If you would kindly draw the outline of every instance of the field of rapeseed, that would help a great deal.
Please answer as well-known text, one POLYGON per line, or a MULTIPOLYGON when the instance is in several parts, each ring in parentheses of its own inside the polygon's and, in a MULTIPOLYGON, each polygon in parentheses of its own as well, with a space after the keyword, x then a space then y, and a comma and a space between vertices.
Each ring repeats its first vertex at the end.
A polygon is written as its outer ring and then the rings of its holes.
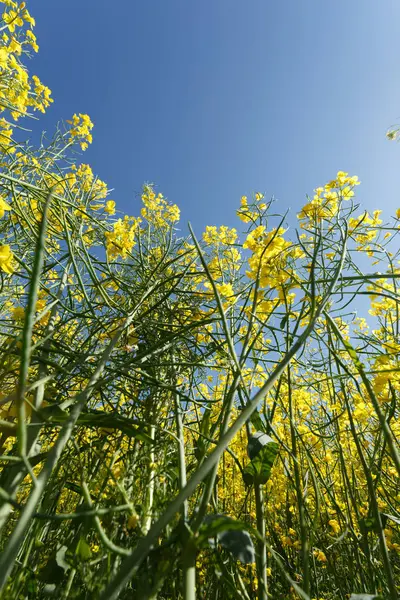
POLYGON ((2 0, 0 55, 0 582, 1 599, 120 599, 290 600, 398 599, 400 592, 400 317, 399 310, 400 214, 368 213, 356 201, 358 177, 341 171, 311 193, 297 217, 298 227, 290 230, 274 204, 258 192, 237 200, 237 229, 208 226, 201 235, 190 229, 184 237, 176 228, 181 210, 150 185, 144 185, 139 214, 122 215, 104 183, 81 158, 92 139, 93 124, 87 114, 73 114, 36 148, 24 141, 20 124, 36 111, 44 112, 52 101, 51 91, 26 69, 30 54, 38 51, 33 19, 25 3, 2 0))

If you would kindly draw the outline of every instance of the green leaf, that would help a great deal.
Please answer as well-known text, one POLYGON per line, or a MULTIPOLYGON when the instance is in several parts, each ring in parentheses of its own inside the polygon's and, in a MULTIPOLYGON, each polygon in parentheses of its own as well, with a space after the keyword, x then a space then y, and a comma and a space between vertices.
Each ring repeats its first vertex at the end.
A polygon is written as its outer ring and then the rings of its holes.
POLYGON ((70 481, 66 481, 64 485, 64 487, 80 495, 81 496, 83 496, 83 492, 81 486, 80 486, 74 482, 70 481))
POLYGON ((260 415, 258 411, 256 409, 251 416, 250 419, 250 420, 252 424, 257 430, 261 430, 261 432, 264 428, 264 425, 260 415))
POLYGON ((266 434, 261 431, 258 431, 250 437, 248 441, 247 452, 250 459, 253 460, 266 445, 274 441, 270 436, 266 434))
POLYGON ((56 404, 50 404, 40 409, 40 414, 43 420, 47 422, 51 422, 60 423, 66 421, 68 417, 68 413, 60 408, 60 406, 56 404))
POLYGON ((66 560, 66 554, 68 550, 67 546, 63 545, 58 550, 56 554, 56 562, 58 566, 65 570, 65 571, 69 569, 70 567, 69 563, 66 560))
POLYGON ((350 596, 350 600, 384 600, 382 596, 373 594, 369 594, 363 593, 360 594, 356 593, 358 594, 353 594, 350 596))
POLYGON ((211 410, 207 408, 204 411, 202 420, 200 424, 200 431, 203 435, 208 436, 209 434, 211 410))
POLYGON ((272 467, 278 451, 278 444, 267 435, 260 432, 258 432, 249 439, 248 451, 250 457, 253 457, 251 461, 246 467, 243 472, 243 479, 246 485, 252 485, 253 483, 264 484, 267 482, 270 477, 272 467))
POLYGON ((49 560, 40 571, 39 575, 39 579, 43 582, 51 586, 53 585, 57 585, 63 581, 66 571, 71 568, 66 559, 66 554, 67 550, 68 550, 66 546, 61 546, 57 551, 49 560))
POLYGON ((92 553, 89 546, 85 540, 81 536, 78 543, 76 548, 75 553, 82 561, 85 561, 90 559, 92 555, 92 553))
MULTIPOLYGON (((57 587, 54 583, 52 584, 47 583, 43 588, 42 592, 43 596, 47 597, 51 597, 55 598, 56 597, 56 593, 57 587)), ((34 597, 37 598, 37 596, 34 597)))
POLYGON ((204 519, 204 523, 199 531, 198 543, 202 544, 206 539, 213 548, 216 548, 216 541, 226 550, 230 552, 235 560, 239 560, 246 565, 255 562, 255 552, 253 543, 249 533, 248 533, 246 524, 242 523, 222 514, 215 515, 209 515, 204 519))
POLYGON ((385 513, 381 513, 381 517, 383 516, 391 520, 397 524, 399 524, 400 526, 400 518, 390 514, 385 513))
MULTIPOLYGON (((360 530, 364 533, 370 532, 374 532, 378 533, 380 530, 380 525, 376 520, 374 516, 368 515, 368 516, 360 520, 359 524, 360 526, 360 530)), ((382 513, 380 514, 382 526, 384 528, 388 519, 388 515, 382 513)))
POLYGON ((35 580, 33 575, 32 578, 28 580, 27 585, 27 589, 28 597, 31 598, 38 598, 38 592, 39 594, 38 587, 38 583, 36 579, 35 580))
POLYGON ((39 574, 39 579, 43 582, 47 584, 58 584, 62 582, 64 578, 65 574, 65 570, 57 564, 56 558, 51 558, 41 570, 39 574))
MULTIPOLYGON (((83 426, 97 428, 101 428, 121 431, 129 437, 138 439, 143 442, 151 444, 153 441, 143 429, 142 425, 135 420, 124 417, 115 413, 108 413, 104 411, 91 411, 89 412, 80 414, 77 421, 77 426, 83 426)), ((61 409, 58 405, 45 406, 40 412, 41 416, 45 421, 57 424, 63 424, 69 418, 69 414, 61 409)))
POLYGON ((197 440, 196 445, 194 449, 194 454, 196 458, 199 462, 203 459, 206 453, 206 446, 203 438, 199 437, 197 440))
POLYGON ((200 433, 203 434, 199 436, 197 440, 196 445, 194 452, 196 459, 200 462, 204 457, 206 453, 207 449, 207 444, 203 436, 209 437, 210 423, 210 416, 211 412, 207 407, 203 413, 203 417, 200 424, 200 433))
POLYGON ((248 527, 243 523, 223 514, 212 514, 206 516, 199 530, 198 541, 203 541, 215 537, 220 533, 227 530, 241 530, 248 527))

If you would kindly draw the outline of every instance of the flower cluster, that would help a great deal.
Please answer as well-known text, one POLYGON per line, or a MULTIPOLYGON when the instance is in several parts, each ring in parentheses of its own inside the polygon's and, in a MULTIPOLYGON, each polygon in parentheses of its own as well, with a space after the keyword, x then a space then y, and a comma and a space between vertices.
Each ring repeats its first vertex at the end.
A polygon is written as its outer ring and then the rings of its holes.
POLYGON ((180 215, 180 208, 175 204, 171 204, 164 198, 162 194, 156 194, 151 185, 145 185, 143 191, 142 197, 143 207, 141 210, 141 216, 148 221, 148 222, 160 227, 169 227, 170 225, 179 221, 180 215))
POLYGON ((106 241, 106 246, 107 256, 109 260, 114 260, 119 257, 126 258, 136 243, 136 237, 141 219, 132 217, 125 216, 123 219, 119 219, 114 223, 112 231, 105 233, 106 241))
POLYGON ((316 188, 314 197, 304 206, 298 216, 301 227, 306 228, 324 219, 331 220, 336 216, 341 205, 342 201, 351 199, 354 195, 354 187, 360 183, 357 176, 349 176, 347 172, 339 171, 335 179, 331 180, 323 187, 316 188))
POLYGON ((91 132, 94 126, 90 118, 87 114, 83 114, 79 113, 80 115, 74 114, 71 120, 67 120, 67 123, 71 125, 69 133, 71 142, 78 141, 82 150, 86 150, 88 146, 93 140, 91 132))
POLYGON ((192 526, 184 533, 197 571, 198 597, 259 599, 266 580, 270 597, 292 600, 301 587, 303 597, 333 600, 366 590, 390 598, 400 578, 399 469, 397 442, 400 438, 400 329, 399 302, 400 252, 396 246, 400 213, 383 223, 382 211, 362 212, 353 204, 358 178, 340 170, 324 187, 318 187, 298 215, 299 231, 293 231, 260 192, 242 197, 237 214, 245 230, 210 224, 198 240, 175 230, 181 212, 151 185, 145 185, 135 216, 124 215, 90 165, 77 163, 70 145, 77 144, 83 151, 92 140, 92 121, 80 112, 38 150, 13 141, 13 123, 32 109, 45 111, 51 101, 50 92, 34 75, 31 79, 22 61, 37 44, 32 28, 35 24, 24 3, 4 0, 0 57, 1 96, 0 143, 2 174, 0 181, 0 449, 2 475, 0 562, 14 568, 2 594, 8 598, 97 597, 112 585, 122 556, 141 543, 147 564, 132 575, 127 593, 178 599, 186 559, 172 532, 180 530, 174 513, 153 547, 146 548, 145 535, 182 489, 188 476, 203 482, 179 507, 192 526), (198 525, 196 515, 204 513, 230 516, 229 533, 247 544, 255 564, 239 564, 234 546, 209 547, 215 532, 207 519, 198 525), (31 528, 21 527, 20 507, 32 520, 31 528), (226 445, 226 431, 239 420, 234 438, 226 445), (221 452, 218 464, 207 462, 215 447, 221 452), (264 538, 269 544, 265 558, 258 560, 264 538), (372 257, 380 270, 363 269, 372 257), (46 485, 38 506, 36 485, 46 485), (255 438, 263 449, 254 451, 255 438))

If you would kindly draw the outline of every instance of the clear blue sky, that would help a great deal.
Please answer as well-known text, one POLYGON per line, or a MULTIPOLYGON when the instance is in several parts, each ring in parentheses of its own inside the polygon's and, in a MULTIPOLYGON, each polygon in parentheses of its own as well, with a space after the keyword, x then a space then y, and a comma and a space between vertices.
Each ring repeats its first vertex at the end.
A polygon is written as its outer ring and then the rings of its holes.
POLYGON ((400 146, 385 140, 386 129, 400 118, 400 37, 398 33, 400 10, 399 0, 201 0, 122 0, 116 3, 103 0, 32 1, 29 8, 36 19, 40 52, 29 67, 52 89, 55 102, 40 123, 49 133, 58 119, 68 119, 74 112, 88 112, 95 123, 94 143, 82 157, 111 188, 118 207, 130 214, 138 214, 140 207, 136 194, 145 180, 156 183, 159 190, 182 208, 182 222, 192 221, 198 233, 207 224, 241 225, 234 215, 242 195, 260 190, 279 199, 279 208, 298 210, 312 190, 343 169, 361 177, 358 198, 367 209, 382 208, 393 211, 400 206, 400 146))

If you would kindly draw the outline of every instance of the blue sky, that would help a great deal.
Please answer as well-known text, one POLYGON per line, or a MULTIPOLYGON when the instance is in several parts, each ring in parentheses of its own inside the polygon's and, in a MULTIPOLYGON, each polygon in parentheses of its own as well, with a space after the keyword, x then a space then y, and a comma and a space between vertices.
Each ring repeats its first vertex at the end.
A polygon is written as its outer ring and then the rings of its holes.
POLYGON ((36 29, 40 50, 30 67, 52 90, 55 102, 38 124, 50 133, 58 119, 67 119, 75 112, 88 112, 95 123, 94 143, 82 157, 111 188, 119 209, 134 215, 141 209, 137 195, 143 182, 149 181, 182 209, 182 223, 190 220, 199 234, 206 224, 241 226, 235 215, 241 196, 259 190, 278 199, 278 209, 297 211, 305 201, 305 195, 343 170, 359 175, 358 199, 366 209, 384 208, 388 215, 400 206, 400 147, 384 138, 387 127, 400 120, 399 34, 400 6, 397 0, 301 0, 125 0, 113 3, 103 0, 71 0, 66 4, 52 0, 42 0, 29 6, 38 23, 36 29))

